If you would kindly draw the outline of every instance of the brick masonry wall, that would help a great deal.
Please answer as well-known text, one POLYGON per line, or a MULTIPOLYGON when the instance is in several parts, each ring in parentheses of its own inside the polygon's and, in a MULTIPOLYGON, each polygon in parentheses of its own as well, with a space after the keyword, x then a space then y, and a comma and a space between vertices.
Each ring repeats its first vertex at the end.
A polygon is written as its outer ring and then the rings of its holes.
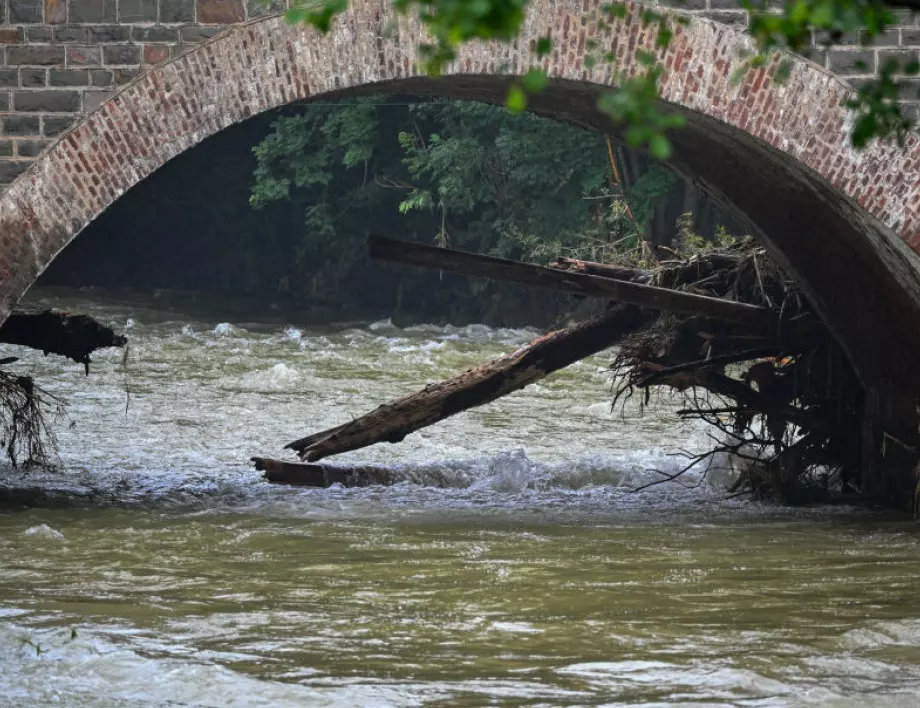
MULTIPOLYGON (((156 65, 188 50, 232 25, 281 11, 285 0, 187 0, 1 0, 0 7, 0 190, 14 180, 50 143, 122 86, 156 65)), ((816 36, 809 58, 856 84, 870 76, 889 57, 920 54, 920 26, 914 13, 903 12, 898 16, 903 25, 889 31, 869 48, 860 45, 858 37, 847 37, 832 49, 823 48, 821 36, 816 36)), ((682 2, 663 2, 692 14, 739 27, 747 26, 747 17, 734 0, 686 0, 682 2)), ((903 97, 917 109, 920 82, 903 97)))
MULTIPOLYGON (((902 63, 920 58, 920 14, 907 10, 894 10, 896 25, 870 41, 865 32, 846 34, 830 46, 827 34, 822 32, 812 32, 811 49, 803 54, 808 59, 840 76, 856 87, 876 74, 889 59, 895 59, 902 63)), ((740 9, 737 0, 690 0, 675 2, 664 0, 653 4, 684 9, 688 13, 744 29, 748 26, 748 14, 740 9)), ((916 118, 920 109, 920 78, 903 80, 902 102, 909 105, 909 112, 916 118)))
POLYGON ((0 8, 0 185, 6 185, 22 173, 46 146, 121 87, 154 66, 188 50, 232 25, 281 11, 279 0, 274 5, 255 0, 3 0, 0 8))

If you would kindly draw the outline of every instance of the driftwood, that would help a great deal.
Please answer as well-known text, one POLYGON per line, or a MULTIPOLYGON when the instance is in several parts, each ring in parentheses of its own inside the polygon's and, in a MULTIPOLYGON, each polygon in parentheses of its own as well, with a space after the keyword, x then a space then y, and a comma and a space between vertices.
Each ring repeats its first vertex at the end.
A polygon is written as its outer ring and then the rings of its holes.
POLYGON ((400 442, 408 434, 468 409, 485 404, 537 381, 555 371, 614 345, 627 335, 643 326, 649 320, 638 308, 618 304, 602 316, 542 336, 515 351, 491 362, 382 406, 367 414, 350 422, 300 439, 288 444, 285 448, 295 450, 302 458, 312 462, 328 456, 368 446, 380 442, 400 442))
POLYGON ((115 346, 120 347, 126 344, 126 338, 117 334, 109 327, 87 315, 70 313, 56 310, 45 310, 41 311, 13 311, 0 328, 0 343, 19 345, 42 351, 46 355, 50 353, 64 356, 84 365, 88 373, 91 353, 98 349, 115 346))
POLYGON ((588 297, 596 297, 656 310, 718 319, 743 325, 755 329, 775 330, 778 320, 776 314, 768 308, 721 298, 691 293, 624 280, 583 273, 571 270, 562 270, 451 249, 372 236, 367 240, 370 259, 387 261, 558 290, 588 297))
POLYGON ((265 477, 269 482, 304 487, 328 487, 338 483, 348 487, 360 487, 377 485, 390 486, 398 481, 393 471, 386 467, 362 465, 358 466, 338 466, 310 463, 299 463, 276 460, 271 458, 251 457, 256 470, 263 471, 265 477))
POLYGON ((565 257, 560 257, 549 263, 548 267, 556 270, 573 272, 639 283, 650 283, 652 276, 649 271, 634 267, 614 265, 565 257))

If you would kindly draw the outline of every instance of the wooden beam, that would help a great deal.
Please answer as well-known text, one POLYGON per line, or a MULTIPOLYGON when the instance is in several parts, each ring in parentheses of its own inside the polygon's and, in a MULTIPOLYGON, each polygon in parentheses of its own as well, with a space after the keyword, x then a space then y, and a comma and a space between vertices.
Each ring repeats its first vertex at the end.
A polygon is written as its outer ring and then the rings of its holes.
POLYGON ((367 241, 370 259, 392 262, 498 280, 514 282, 591 297, 596 297, 655 310, 669 311, 687 315, 710 317, 759 329, 771 329, 777 326, 777 317, 769 309, 749 304, 583 273, 559 270, 542 266, 427 245, 407 242, 371 235, 367 241))
POLYGON ((419 391, 382 406, 355 420, 305 437, 288 444, 285 448, 295 450, 304 459, 314 462, 325 457, 365 447, 380 442, 398 443, 408 434, 468 409, 488 403, 537 381, 555 371, 616 344, 625 336, 646 324, 649 318, 637 307, 618 305, 603 315, 567 328, 544 335, 511 353, 439 383, 429 385, 419 391))

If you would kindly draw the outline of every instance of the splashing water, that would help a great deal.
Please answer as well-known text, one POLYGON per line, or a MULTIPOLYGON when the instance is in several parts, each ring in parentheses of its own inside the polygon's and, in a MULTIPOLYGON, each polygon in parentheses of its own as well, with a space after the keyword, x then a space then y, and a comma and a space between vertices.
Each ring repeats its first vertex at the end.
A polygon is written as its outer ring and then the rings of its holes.
POLYGON ((652 410, 611 411, 607 356, 593 357, 507 398, 410 435, 403 443, 348 453, 336 460, 390 466, 400 481, 386 488, 304 490, 266 484, 248 464, 251 455, 277 455, 292 438, 349 420, 383 402, 516 348, 536 331, 423 325, 401 329, 388 321, 327 327, 186 317, 149 302, 107 301, 85 293, 64 292, 35 302, 91 313, 131 336, 127 371, 117 350, 99 353, 87 379, 77 366, 25 352, 18 366, 70 403, 60 430, 60 470, 39 473, 3 470, 4 487, 35 490, 40 509, 11 504, 0 518, 0 704, 30 706, 340 706, 501 705, 909 706, 920 689, 920 551, 913 524, 850 509, 780 509, 724 498, 729 475, 690 473, 677 484, 631 491, 686 464, 679 451, 706 449, 705 432, 674 417, 679 401, 664 399, 652 410))

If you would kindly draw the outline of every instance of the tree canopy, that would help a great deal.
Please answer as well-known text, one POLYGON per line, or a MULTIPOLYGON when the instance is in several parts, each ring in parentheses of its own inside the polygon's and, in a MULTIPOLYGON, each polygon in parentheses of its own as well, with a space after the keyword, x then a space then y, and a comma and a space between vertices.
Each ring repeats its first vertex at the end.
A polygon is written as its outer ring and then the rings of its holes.
MULTIPOLYGON (((250 202, 258 210, 289 199, 303 210, 305 227, 299 235, 292 269, 297 283, 311 283, 311 291, 344 296, 365 265, 364 238, 372 232, 520 260, 542 262, 561 255, 607 261, 616 258, 616 253, 636 249, 642 239, 654 245, 669 245, 677 232, 676 221, 683 215, 688 228, 712 235, 726 219, 690 185, 663 166, 596 133, 526 113, 513 113, 505 108, 472 102, 442 100, 423 102, 380 96, 331 103, 313 102, 274 122, 273 130, 255 149, 257 164, 250 202)), ((440 292, 448 303, 478 295, 480 302, 513 297, 500 286, 457 278, 443 287, 429 289, 428 274, 407 275, 398 285, 406 297, 440 297, 421 293, 440 292)))

